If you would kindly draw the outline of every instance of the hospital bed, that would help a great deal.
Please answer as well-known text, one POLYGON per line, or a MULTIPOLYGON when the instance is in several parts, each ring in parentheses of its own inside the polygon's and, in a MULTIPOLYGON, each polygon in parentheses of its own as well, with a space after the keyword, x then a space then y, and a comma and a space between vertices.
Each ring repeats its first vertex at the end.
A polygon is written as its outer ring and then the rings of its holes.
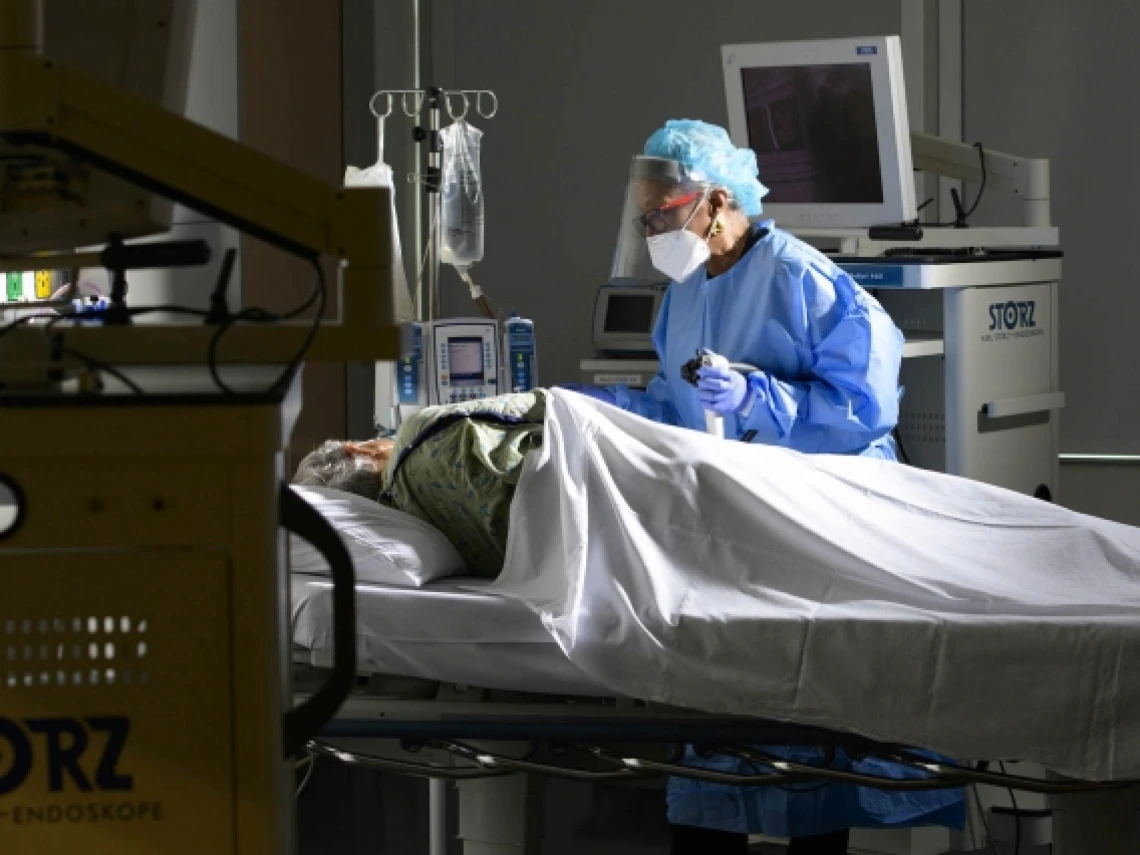
MULTIPOLYGON (((454 579, 417 588, 358 583, 356 600, 357 682, 347 701, 308 750, 315 757, 467 786, 474 779, 546 775, 595 782, 630 781, 673 775, 736 785, 781 784, 826 780, 893 788, 940 788, 979 784, 1049 794, 1056 809, 1065 804, 1068 826, 1054 829, 1055 852, 1113 852, 1112 841, 1093 838, 1115 825, 1103 815, 1119 808, 1121 790, 1112 784, 1009 775, 983 763, 956 765, 932 763, 904 749, 835 730, 745 718, 716 716, 616 696, 572 665, 536 615, 519 602, 482 591, 477 580, 454 579), (921 774, 910 780, 886 780, 785 762, 749 747, 764 744, 799 744, 843 749, 912 765, 921 774), (756 774, 745 777, 681 766, 679 749, 686 743, 706 751, 734 754, 751 761, 756 774), (1079 814, 1099 816, 1090 826, 1079 814), (1064 835, 1081 842, 1059 845, 1064 835)), ((333 662, 333 585, 327 577, 294 574, 292 581, 292 625, 295 688, 300 698, 322 681, 333 662)), ((523 822, 521 802, 513 814, 509 804, 494 820, 505 840, 518 842, 521 834, 501 829, 512 821, 523 822)), ((434 845, 440 847, 441 818, 433 818, 434 845)), ((433 813, 442 812, 439 788, 433 790, 433 813)), ((504 842, 503 848, 477 851, 524 851, 504 842)))

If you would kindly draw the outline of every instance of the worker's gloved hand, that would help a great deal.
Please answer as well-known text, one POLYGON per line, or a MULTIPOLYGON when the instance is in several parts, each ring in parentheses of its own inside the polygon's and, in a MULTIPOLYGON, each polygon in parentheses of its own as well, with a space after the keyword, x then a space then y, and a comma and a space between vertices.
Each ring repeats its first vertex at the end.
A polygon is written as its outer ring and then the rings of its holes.
POLYGON ((723 357, 710 351, 702 351, 707 360, 713 363, 699 369, 697 373, 698 380, 697 389, 703 408, 721 415, 726 415, 738 412, 744 407, 748 396, 748 383, 745 376, 731 369, 727 360, 723 357))
POLYGON ((613 391, 605 387, 593 386, 573 383, 571 384, 565 384, 555 387, 576 392, 583 395, 594 398, 614 406, 618 405, 617 398, 613 391))

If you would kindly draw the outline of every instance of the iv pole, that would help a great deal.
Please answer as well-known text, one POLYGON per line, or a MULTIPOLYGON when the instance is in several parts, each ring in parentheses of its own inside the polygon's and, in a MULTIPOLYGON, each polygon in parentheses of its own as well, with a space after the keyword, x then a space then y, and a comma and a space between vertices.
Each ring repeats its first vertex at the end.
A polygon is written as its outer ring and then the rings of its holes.
MULTIPOLYGON (((428 195, 429 205, 429 254, 427 275, 428 287, 428 320, 437 320, 440 314, 440 299, 439 282, 441 265, 442 223, 442 141, 440 136, 442 91, 437 87, 431 87, 428 91, 429 128, 426 137, 427 151, 427 167, 423 178, 425 191, 428 195)), ((417 127, 416 141, 423 139, 422 129, 417 127)))
MULTIPOLYGON (((415 309, 417 321, 424 321, 423 292, 421 275, 422 269, 422 261, 419 248, 423 245, 422 223, 423 209, 421 193, 415 193, 413 213, 414 227, 413 233, 414 239, 413 246, 417 248, 413 261, 415 265, 415 309)), ((413 12, 413 74, 412 89, 421 90, 421 41, 420 0, 412 0, 413 12)), ((409 159, 410 174, 419 174, 419 148, 413 145, 409 159)), ((417 105, 415 119, 418 126, 420 106, 417 105)))
MULTIPOLYGON (((447 855, 447 784, 445 780, 432 778, 429 782, 429 855, 447 855)), ((420 275, 420 248, 422 244, 422 195, 415 192, 414 209, 414 237, 416 273, 415 309, 417 320, 424 321, 422 286, 420 275)), ((420 23, 420 0, 413 0, 413 89, 419 90, 421 86, 420 53, 421 36, 420 23)), ((413 173, 418 172, 418 146, 412 149, 413 173)), ((417 112, 416 121, 418 126, 419 117, 417 112)), ((438 280, 438 272, 433 278, 438 280)))
MULTIPOLYGON (((487 90, 462 90, 446 91, 436 86, 422 87, 422 35, 423 23, 420 12, 420 0, 412 0, 413 36, 413 89, 382 90, 374 94, 370 102, 370 108, 379 121, 382 135, 383 120, 392 112, 392 97, 398 94, 404 114, 415 121, 413 138, 417 144, 410 155, 410 180, 421 184, 428 201, 427 244, 424 248, 424 199, 418 191, 413 202, 413 229, 415 252, 415 312, 420 322, 438 320, 441 310, 440 279, 442 243, 442 181, 443 147, 441 133, 442 112, 445 108, 452 120, 459 120, 466 116, 470 108, 469 95, 475 98, 475 112, 483 118, 490 119, 497 113, 498 102, 494 92, 487 90), (462 115, 455 115, 449 100, 451 96, 459 96, 463 102, 462 115), (387 110, 382 115, 376 108, 377 98, 387 96, 387 110), (427 129, 422 126, 421 115, 426 105, 428 112, 427 129), (426 157, 421 160, 419 144, 426 144, 426 157), (426 266, 427 298, 424 294, 424 270, 426 266), (484 111, 483 102, 484 95, 489 99, 489 107, 484 111), (413 106, 409 109, 409 95, 413 106)), ((489 304, 467 279, 473 290, 472 294, 486 315, 493 317, 489 304)))
MULTIPOLYGON (((429 127, 426 135, 420 125, 420 118, 425 98, 418 97, 413 118, 416 123, 415 141, 427 143, 427 164, 422 178, 429 200, 428 215, 427 283, 426 315, 423 289, 423 260, 419 248, 423 246, 423 196, 419 193, 415 193, 414 210, 414 234, 416 250, 416 315, 420 321, 437 319, 440 312, 440 296, 439 287, 442 205, 440 190, 442 174, 442 147, 439 136, 440 126, 441 91, 433 86, 425 93, 428 97, 429 127)), ((421 65, 422 25, 420 10, 420 0, 413 0, 413 91, 423 94, 421 65)), ((421 175, 419 147, 415 146, 412 153, 413 175, 421 175)))
MULTIPOLYGON (((460 121, 467 115, 471 107, 469 96, 475 96, 475 112, 484 119, 490 119, 497 113, 498 103, 495 93, 489 90, 442 90, 436 86, 425 89, 379 90, 370 99, 370 109, 378 121, 378 134, 382 140, 384 122, 393 111, 393 96, 400 96, 402 110, 406 116, 417 120, 412 136, 417 145, 426 145, 426 165, 423 170, 409 173, 409 181, 420 185, 427 196, 429 221, 426 254, 417 258, 416 277, 416 312, 418 321, 438 320, 440 309, 439 277, 442 259, 442 192, 443 140, 441 131, 442 113, 445 109, 453 120, 460 121), (456 95, 463 100, 463 111, 458 114, 452 110, 449 98, 456 95), (424 128, 418 121, 426 102, 428 112, 428 127, 424 128), (423 297, 423 282, 420 276, 427 267, 427 289, 426 312, 423 297), (387 108, 382 114, 376 106, 380 98, 387 98, 387 108), (483 105, 484 95, 489 99, 487 110, 483 105), (409 96, 416 106, 409 108, 409 96)), ((485 312, 490 312, 489 305, 468 278, 464 277, 473 290, 472 296, 485 312)), ((415 201, 416 227, 421 226, 418 216, 422 215, 423 201, 417 192, 415 201)), ((417 254, 421 251, 417 242, 417 254)))

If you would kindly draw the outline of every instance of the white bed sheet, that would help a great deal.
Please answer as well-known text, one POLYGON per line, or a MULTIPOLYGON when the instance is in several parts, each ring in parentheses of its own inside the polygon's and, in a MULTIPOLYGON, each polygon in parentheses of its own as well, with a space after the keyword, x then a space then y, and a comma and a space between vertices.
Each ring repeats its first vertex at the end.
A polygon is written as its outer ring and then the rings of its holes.
MULTIPOLYGON (((460 578, 416 588, 366 584, 357 584, 358 669, 364 672, 414 677, 494 689, 585 696, 611 696, 615 695, 572 665, 536 614, 521 602, 479 590, 488 584, 485 580, 460 578)), ((295 573, 292 579, 292 627, 294 644, 310 652, 311 663, 326 667, 332 662, 332 584, 329 578, 295 573)))
MULTIPOLYGON (((522 691, 631 697, 718 714, 747 715, 858 733, 874 739, 928 748, 962 759, 1023 759, 1078 778, 1140 779, 1140 530, 1077 514, 1053 505, 986 485, 870 459, 806 456, 771 447, 742 445, 652 423, 579 395, 553 390, 550 398, 543 449, 529 456, 515 497, 505 571, 493 584, 456 580, 419 589, 359 585, 360 661, 374 671, 522 691)), ((294 580, 294 640, 321 656, 332 642, 329 580, 299 577, 294 580)))
POLYGON ((875 739, 929 748, 955 757, 1032 760, 1063 774, 1098 780, 1140 777, 1140 531, 987 485, 873 459, 799 454, 775 447, 735 443, 652 423, 584 396, 555 389, 550 394, 543 447, 527 458, 513 505, 506 566, 492 590, 523 601, 539 614, 573 664, 616 693, 682 707, 854 731, 875 739))

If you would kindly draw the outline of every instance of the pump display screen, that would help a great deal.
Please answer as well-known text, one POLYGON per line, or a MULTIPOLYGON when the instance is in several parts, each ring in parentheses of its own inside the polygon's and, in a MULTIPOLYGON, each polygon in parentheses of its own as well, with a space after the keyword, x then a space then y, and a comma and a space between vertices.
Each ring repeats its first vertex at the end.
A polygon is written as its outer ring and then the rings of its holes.
POLYGON ((643 334, 651 331, 655 298, 653 294, 639 295, 616 294, 609 296, 607 302, 603 328, 605 333, 628 333, 643 334))
POLYGON ((447 352, 450 369, 450 379, 452 387, 478 387, 485 383, 485 372, 483 354, 483 339, 479 337, 456 337, 447 340, 447 352))
POLYGON ((765 201, 771 203, 845 204, 876 204, 884 202, 871 65, 864 63, 843 63, 839 64, 747 68, 741 69, 749 145, 757 153, 760 181, 771 190, 765 201))

